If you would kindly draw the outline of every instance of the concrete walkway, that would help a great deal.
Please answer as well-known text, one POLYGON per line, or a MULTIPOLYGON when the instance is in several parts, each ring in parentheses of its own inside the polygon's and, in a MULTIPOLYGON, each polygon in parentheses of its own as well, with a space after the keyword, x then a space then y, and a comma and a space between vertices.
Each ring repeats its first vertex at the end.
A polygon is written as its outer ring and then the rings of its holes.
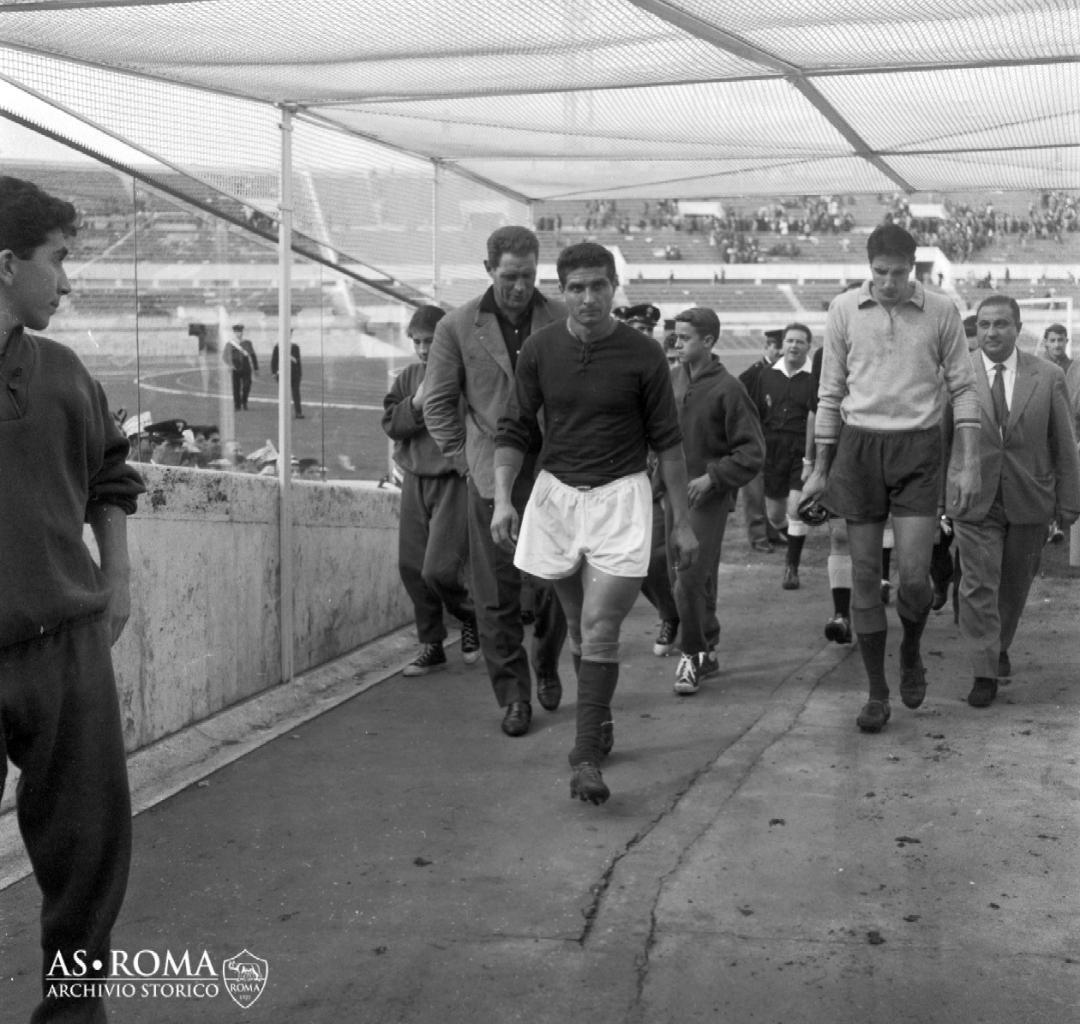
MULTIPOLYGON (((1076 580, 1039 580, 1011 658, 1017 676, 988 711, 963 703, 970 684, 949 611, 934 615, 924 642, 931 689, 924 708, 911 713, 894 700, 892 721, 881 736, 861 735, 853 724, 863 694, 858 653, 825 643, 821 628, 830 611, 823 536, 808 543, 800 592, 780 591, 781 555, 749 555, 740 535, 731 538, 722 568, 722 676, 688 699, 671 694, 675 659, 653 658, 654 613, 642 600, 626 624, 614 753, 603 771, 614 795, 602 808, 569 800, 566 755, 573 735, 573 685, 554 715, 538 709, 527 738, 505 739, 482 666, 464 667, 455 648, 447 672, 412 681, 372 666, 373 651, 360 651, 306 680, 318 703, 321 679, 367 680, 365 691, 296 726, 287 714, 250 732, 278 736, 231 762, 136 817, 133 879, 114 941, 133 958, 140 949, 221 961, 245 950, 268 962, 267 984, 255 1004, 244 1010, 222 990, 206 998, 128 995, 109 1003, 113 1024, 215 1022, 411 1024, 670 1024, 1074 1023, 1080 1019, 1080 749, 1076 580)), ((0 1023, 23 1024, 36 997, 37 891, 31 879, 0 891, 0 1023)), ((390 646, 400 667, 409 639, 399 635, 390 646)), ((894 616, 890 675, 896 678, 894 616)))

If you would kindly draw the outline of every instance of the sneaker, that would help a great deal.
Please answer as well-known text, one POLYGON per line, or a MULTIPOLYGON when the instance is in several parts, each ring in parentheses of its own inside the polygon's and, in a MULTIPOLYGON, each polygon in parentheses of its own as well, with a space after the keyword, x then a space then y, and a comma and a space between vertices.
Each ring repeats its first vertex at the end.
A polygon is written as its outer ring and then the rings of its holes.
POLYGON ((800 586, 798 571, 794 566, 786 564, 782 584, 782 589, 787 590, 797 590, 800 586))
POLYGON ((422 676, 445 668, 447 663, 446 656, 441 642, 424 644, 418 656, 403 669, 402 675, 408 677, 422 676))
POLYGON ((888 580, 882 579, 880 586, 880 598, 883 605, 890 605, 891 589, 892 589, 891 584, 888 580))
POLYGON ((599 768, 589 762, 585 762, 578 765, 573 766, 570 783, 570 792, 571 798, 576 798, 598 805, 606 801, 610 795, 610 791, 604 782, 599 768))
POLYGON ((824 634, 826 639, 837 644, 850 644, 852 640, 852 632, 849 619, 841 614, 836 614, 826 624, 824 634))
POLYGON ((1058 523, 1055 521, 1050 523, 1048 530, 1048 534, 1046 544, 1059 544, 1064 543, 1065 535, 1058 523))
POLYGON ((857 717, 857 725, 861 731, 875 733, 880 732, 891 716, 890 706, 888 700, 868 700, 857 717))
POLYGON ((915 709, 921 706, 925 698, 926 690, 926 678, 925 669, 920 658, 916 664, 909 668, 901 668, 900 694, 903 704, 910 709, 915 709))
POLYGON ((711 648, 698 655, 698 680, 719 674, 719 667, 718 660, 715 649, 711 648))
POLYGON ((462 620, 461 627, 461 652, 466 665, 476 664, 480 657, 480 646, 476 618, 462 620))
POLYGON ((700 686, 700 666, 702 662, 702 655, 691 655, 683 654, 680 659, 676 674, 676 679, 674 685, 674 693, 681 695, 691 695, 697 692, 700 686))
POLYGON ((679 625, 679 620, 662 620, 656 641, 653 646, 653 653, 657 656, 667 656, 672 652, 679 625))
POLYGON ((610 755, 614 745, 614 736, 613 721, 609 720, 601 724, 600 739, 600 750, 601 756, 605 758, 610 755))

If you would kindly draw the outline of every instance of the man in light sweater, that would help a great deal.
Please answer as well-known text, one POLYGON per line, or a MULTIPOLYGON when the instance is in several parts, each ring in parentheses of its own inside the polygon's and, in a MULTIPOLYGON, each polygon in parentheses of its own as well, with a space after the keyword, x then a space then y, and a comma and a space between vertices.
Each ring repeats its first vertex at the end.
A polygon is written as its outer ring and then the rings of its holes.
POLYGON ((852 619, 868 679, 869 697, 856 719, 860 730, 878 733, 890 718, 889 689, 885 676, 886 616, 880 585, 882 539, 886 518, 892 513, 899 580, 897 607, 903 631, 900 653, 900 696, 907 708, 919 708, 925 696, 926 678, 919 645, 933 598, 928 569, 938 523, 943 451, 939 389, 944 380, 956 425, 948 500, 959 516, 968 509, 981 487, 977 443, 980 419, 973 372, 960 316, 950 300, 912 280, 916 243, 910 234, 894 224, 884 224, 867 238, 871 277, 859 289, 846 291, 831 302, 827 318, 815 429, 816 463, 804 487, 804 496, 817 499, 834 514, 846 519, 853 570, 852 619))

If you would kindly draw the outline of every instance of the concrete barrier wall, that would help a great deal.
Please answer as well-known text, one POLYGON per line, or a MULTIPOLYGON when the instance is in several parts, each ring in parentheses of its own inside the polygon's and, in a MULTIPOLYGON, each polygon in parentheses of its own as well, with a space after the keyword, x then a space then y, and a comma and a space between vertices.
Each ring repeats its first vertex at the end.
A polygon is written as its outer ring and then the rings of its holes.
MULTIPOLYGON (((129 520, 129 546, 132 562, 132 617, 113 651, 128 750, 135 750, 280 682, 279 537, 278 485, 275 479, 173 467, 144 466, 147 490, 136 515, 129 520)), ((412 611, 397 574, 398 494, 366 484, 325 484, 298 480, 293 486, 295 606, 294 670, 301 673, 409 622, 412 611)))
MULTIPOLYGON (((273 478, 140 464, 148 489, 127 526, 132 568, 132 615, 113 652, 126 744, 130 753, 280 683, 279 534, 279 484, 273 478)), ((398 493, 366 483, 327 484, 297 480, 293 485, 295 609, 294 668, 299 674, 409 623, 413 611, 397 574, 398 493)), ((12 810, 18 773, 10 764, 0 812, 12 810)), ((96 557, 93 535, 87 527, 83 536, 96 557)))

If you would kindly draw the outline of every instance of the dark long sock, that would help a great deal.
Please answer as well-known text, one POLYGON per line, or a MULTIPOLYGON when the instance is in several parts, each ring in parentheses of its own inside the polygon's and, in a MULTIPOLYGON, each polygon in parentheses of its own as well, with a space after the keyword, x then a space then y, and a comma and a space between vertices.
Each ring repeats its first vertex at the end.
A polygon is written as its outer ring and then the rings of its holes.
POLYGON ((795 536, 789 536, 786 555, 786 564, 796 569, 799 568, 802 550, 806 539, 805 535, 795 536))
POLYGON ((868 681, 869 699, 874 700, 888 700, 889 691, 885 675, 885 651, 887 632, 883 631, 858 634, 858 644, 863 661, 868 681))
POLYGON ((611 718, 610 705, 617 684, 619 667, 615 662, 598 662, 582 659, 578 676, 578 691, 575 745, 569 756, 569 762, 573 766, 586 762, 599 764, 602 757, 600 746, 601 726, 611 718))
POLYGON ((903 636, 900 647, 901 668, 911 668, 916 664, 919 658, 921 637, 928 619, 929 608, 921 617, 915 621, 900 617, 901 624, 903 628, 903 636))
POLYGON ((580 654, 572 653, 572 661, 575 673, 575 676, 580 676, 581 665, 582 659, 580 654))
POLYGON ((889 580, 890 571, 892 548, 882 548, 882 580, 889 580))
POLYGON ((832 595, 834 606, 834 613, 850 619, 851 588, 832 588, 832 595))

